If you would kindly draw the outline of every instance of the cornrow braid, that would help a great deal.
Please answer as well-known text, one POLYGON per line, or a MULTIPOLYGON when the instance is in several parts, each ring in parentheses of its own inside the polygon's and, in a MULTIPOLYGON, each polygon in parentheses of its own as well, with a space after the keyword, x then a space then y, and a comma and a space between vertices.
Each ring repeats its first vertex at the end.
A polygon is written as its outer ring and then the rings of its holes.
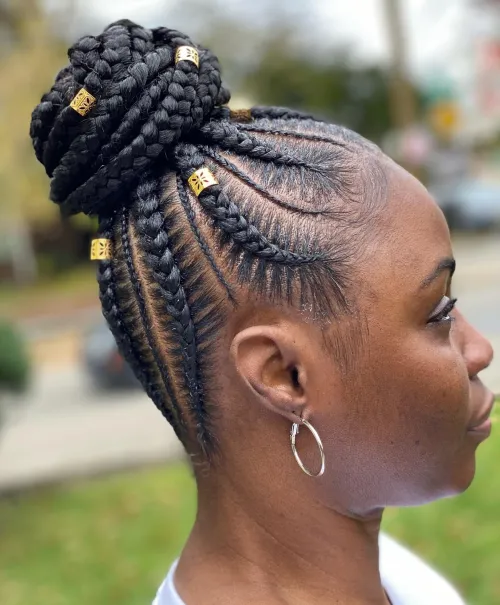
POLYGON ((231 110, 227 107, 222 107, 218 108, 214 111, 213 118, 227 120, 225 121, 233 120, 237 122, 243 121, 244 123, 248 121, 248 117, 255 120, 266 118, 272 120, 305 120, 320 121, 311 114, 283 107, 255 106, 247 110, 231 110), (244 118, 243 120, 239 118, 244 118))
MULTIPOLYGON (((120 302, 117 290, 117 278, 113 260, 101 260, 98 269, 98 280, 103 314, 119 346, 121 352, 144 387, 146 392, 167 420, 174 428, 179 439, 184 442, 185 436, 182 431, 182 424, 163 403, 165 398, 160 391, 153 373, 150 369, 150 365, 147 361, 136 334, 137 329, 133 327, 133 313, 120 302)), ((116 241, 123 237, 123 231, 115 237, 114 220, 108 218, 102 220, 99 227, 100 235, 105 238, 116 241)), ((125 244, 124 249, 124 258, 130 258, 130 252, 125 244)), ((137 284, 136 275, 132 275, 130 279, 132 286, 137 284)), ((127 268, 130 266, 127 260, 127 268)), ((144 313, 142 309, 141 319, 144 313)))
POLYGON ((308 120, 319 121, 312 115, 307 113, 289 109, 290 108, 278 107, 255 106, 250 109, 252 118, 257 119, 266 118, 272 120, 308 120))
POLYGON ((160 381, 164 391, 170 400, 174 398, 170 376, 167 369, 161 361, 154 341, 151 334, 151 325, 146 304, 144 298, 142 284, 136 270, 129 237, 129 212, 125 209, 122 213, 121 226, 121 241, 124 260, 130 283, 133 289, 141 325, 144 331, 145 344, 151 353, 151 357, 156 369, 156 373, 160 380, 150 380, 152 394, 151 398, 157 407, 170 423, 178 428, 182 441, 185 437, 183 433, 186 429, 181 409, 175 406, 169 407, 165 405, 165 397, 161 395, 160 381))
MULTIPOLYGON (((103 313, 121 352, 149 395, 190 453, 209 457, 216 450, 217 430, 213 425, 220 388, 220 357, 224 359, 225 347, 218 346, 227 335, 228 318, 242 305, 276 304, 296 308, 307 321, 322 322, 355 313, 355 290, 351 279, 354 263, 363 257, 369 235, 365 219, 384 196, 384 175, 376 148, 346 129, 321 122, 304 113, 282 108, 257 107, 237 112, 226 106, 231 96, 222 83, 218 58, 176 30, 165 28, 147 29, 124 19, 110 25, 100 35, 82 37, 69 50, 69 65, 60 71, 52 87, 33 112, 30 131, 36 156, 51 179, 51 198, 66 216, 80 212, 98 216, 100 236, 112 241, 113 259, 99 261, 98 277, 103 313), (95 104, 83 117, 69 105, 81 87, 95 97, 95 104), (196 195, 187 187, 191 175, 202 168, 213 173, 214 180, 196 195), (179 46, 191 47, 190 59, 175 59, 179 46)), ((332 348, 342 364, 348 357, 345 347, 338 343, 332 348)))
POLYGON ((319 208, 311 209, 299 208, 275 196, 269 191, 257 183, 248 175, 242 171, 234 164, 225 158, 219 153, 207 146, 203 146, 202 151, 213 160, 217 163, 233 173, 236 177, 246 184, 252 189, 268 199, 275 204, 292 212, 297 212, 301 214, 307 214, 316 215, 321 214, 325 211, 319 208))
POLYGON ((234 307, 236 304, 236 299, 232 287, 224 277, 220 269, 217 265, 213 255, 198 228, 196 224, 196 220, 192 205, 191 204, 188 197, 186 186, 181 177, 178 174, 176 178, 177 188, 177 193, 180 201, 189 220, 190 226, 194 236, 210 265, 219 282, 223 287, 226 292, 228 299, 234 307))
POLYGON ((198 133, 207 140, 208 143, 217 144, 226 149, 248 157, 252 157, 263 161, 290 166, 302 167, 307 168, 312 171, 317 171, 317 167, 293 155, 280 153, 276 149, 260 140, 255 139, 253 136, 246 134, 243 124, 237 126, 228 122, 221 122, 211 121, 203 126, 198 133))
MULTIPOLYGON (((208 442, 205 433, 206 421, 201 384, 198 375, 196 340, 196 332, 185 292, 181 282, 180 270, 172 252, 167 229, 165 225, 165 216, 158 189, 159 182, 156 178, 142 182, 137 191, 138 204, 134 205, 135 223, 142 242, 145 262, 150 269, 164 305, 165 315, 168 324, 165 331, 173 334, 178 346, 177 353, 182 357, 182 372, 185 383, 188 410, 194 413, 198 441, 203 446, 208 442)), ((172 394, 173 406, 180 411, 180 404, 172 394)))
MULTIPOLYGON (((284 249, 273 243, 260 233, 256 227, 250 223, 240 211, 236 204, 230 200, 220 186, 216 185, 201 193, 199 197, 200 202, 204 209, 211 215, 223 232, 227 234, 235 244, 255 256, 277 263, 289 265, 301 265, 325 259, 325 255, 320 251, 310 254, 301 254, 284 249)), ((176 158, 178 167, 182 176, 187 180, 192 173, 203 166, 204 158, 195 147, 189 144, 180 144, 177 149, 177 154, 176 158)))
POLYGON ((313 142, 325 143, 343 147, 348 147, 345 143, 333 137, 328 137, 315 134, 308 134, 291 130, 284 129, 277 126, 266 126, 251 124, 243 124, 240 126, 240 130, 253 132, 261 134, 267 134, 286 137, 291 137, 297 139, 301 139, 313 142))

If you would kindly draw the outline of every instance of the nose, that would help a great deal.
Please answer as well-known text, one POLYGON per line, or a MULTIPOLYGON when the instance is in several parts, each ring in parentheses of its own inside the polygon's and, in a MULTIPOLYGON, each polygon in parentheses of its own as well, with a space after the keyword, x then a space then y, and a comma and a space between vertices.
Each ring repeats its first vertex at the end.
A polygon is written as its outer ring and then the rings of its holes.
POLYGON ((494 352, 491 344, 487 338, 485 337, 475 328, 461 314, 460 319, 462 337, 462 349, 469 375, 471 379, 490 365, 494 356, 494 352))

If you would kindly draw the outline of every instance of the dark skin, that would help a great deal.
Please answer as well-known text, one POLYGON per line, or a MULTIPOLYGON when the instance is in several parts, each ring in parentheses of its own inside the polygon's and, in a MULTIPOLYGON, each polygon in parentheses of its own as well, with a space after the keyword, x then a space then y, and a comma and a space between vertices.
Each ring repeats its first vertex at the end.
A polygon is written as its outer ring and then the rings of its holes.
MULTIPOLYGON (((365 330, 364 339, 351 370, 344 373, 322 344, 321 327, 306 321, 297 312, 248 305, 238 310, 228 326, 227 347, 220 346, 221 388, 216 426, 221 456, 208 472, 202 465, 196 470, 199 495, 199 514, 176 571, 176 586, 185 604, 210 605, 304 605, 388 605, 378 571, 378 535, 385 506, 418 505, 465 491, 474 477, 476 448, 488 435, 471 429, 487 416, 492 397, 476 375, 492 362, 492 346, 456 310, 438 316, 450 297, 452 247, 444 216, 421 184, 396 165, 388 162, 389 198, 378 219, 379 234, 357 275, 358 306, 365 330), (290 449, 289 434, 292 422, 309 419, 323 440, 327 468, 322 478, 312 479, 300 471, 290 449)), ((297 440, 304 462, 314 471, 319 467, 317 448, 306 428, 301 429, 297 440)), ((331 336, 346 337, 352 326, 330 324, 331 336)))

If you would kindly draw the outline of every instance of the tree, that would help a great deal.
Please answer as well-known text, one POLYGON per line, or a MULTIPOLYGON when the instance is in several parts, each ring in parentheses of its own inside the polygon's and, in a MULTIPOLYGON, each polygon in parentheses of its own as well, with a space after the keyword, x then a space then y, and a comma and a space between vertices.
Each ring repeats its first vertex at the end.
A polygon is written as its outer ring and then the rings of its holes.
POLYGON ((291 107, 304 110, 347 126, 373 141, 380 141, 391 127, 391 121, 389 101, 389 80, 387 71, 379 66, 354 65, 350 58, 348 49, 339 48, 336 53, 312 53, 304 48, 293 47, 285 31, 278 39, 275 35, 263 48, 259 60, 250 71, 245 79, 244 86, 247 92, 261 103, 291 107))
POLYGON ((0 429, 3 421, 4 403, 4 395, 9 392, 18 393, 23 393, 28 388, 31 370, 26 344, 18 330, 11 324, 0 318, 0 429))
POLYGON ((2 116, 0 123, 0 183, 2 191, 0 210, 3 223, 23 217, 34 222, 55 220, 58 209, 47 201, 47 178, 41 165, 36 161, 29 136, 30 113, 52 81, 56 72, 67 60, 65 56, 66 44, 56 38, 50 30, 47 19, 35 0, 17 0, 11 3, 3 3, 0 18, 1 31, 11 42, 3 46, 0 64, 0 92, 2 116))
MULTIPOLYGON (((220 59, 224 76, 236 96, 242 95, 255 103, 287 106, 304 110, 345 125, 378 142, 393 126, 390 113, 390 75, 387 68, 377 65, 367 65, 354 61, 349 48, 336 42, 335 31, 329 32, 317 19, 309 1, 291 3, 283 0, 271 3, 261 0, 229 6, 221 0, 213 0, 209 15, 203 8, 203 0, 185 0, 171 16, 175 27, 188 31, 193 37, 212 49, 220 59)), ((417 93, 417 105, 422 104, 417 93)))

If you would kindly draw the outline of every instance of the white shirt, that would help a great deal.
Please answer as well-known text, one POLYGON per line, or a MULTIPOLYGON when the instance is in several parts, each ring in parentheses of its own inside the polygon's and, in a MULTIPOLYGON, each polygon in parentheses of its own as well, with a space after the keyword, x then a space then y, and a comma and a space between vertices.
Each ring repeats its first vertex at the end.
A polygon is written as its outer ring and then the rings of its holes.
MULTIPOLYGON (((380 572, 383 586, 393 605, 465 605, 463 600, 452 586, 440 575, 415 555, 386 535, 381 534, 379 542, 380 552, 380 572)), ((165 580, 159 589, 155 599, 152 605, 185 605, 179 596, 175 588, 174 579, 177 561, 172 566, 165 580)))

